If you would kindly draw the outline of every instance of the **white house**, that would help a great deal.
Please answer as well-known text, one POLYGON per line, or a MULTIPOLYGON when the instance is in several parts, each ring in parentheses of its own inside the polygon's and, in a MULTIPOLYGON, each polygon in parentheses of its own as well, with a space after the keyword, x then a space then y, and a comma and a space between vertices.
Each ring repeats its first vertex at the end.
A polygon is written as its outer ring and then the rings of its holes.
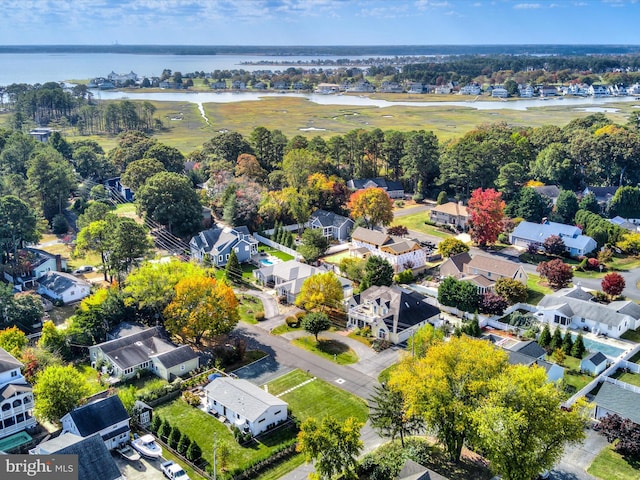
POLYGON ((170 381, 177 377, 185 375, 199 366, 199 357, 188 345, 176 346, 164 338, 159 327, 154 327, 95 345, 89 347, 89 354, 92 366, 97 367, 103 364, 109 370, 114 377, 130 378, 139 370, 149 370, 161 378, 170 381))
POLYGON ((532 98, 534 95, 534 88, 529 84, 525 85, 520 85, 518 86, 519 96, 522 98, 532 98))
POLYGON ((129 425, 130 417, 117 394, 106 398, 99 399, 77 408, 68 413, 61 418, 62 428, 62 433, 71 433, 84 438, 99 433, 109 451, 128 443, 131 431, 129 425))
POLYGON ((467 227, 469 218, 469 214, 466 206, 463 205, 462 202, 449 202, 433 207, 429 212, 431 221, 435 222, 436 224, 447 225, 451 225, 463 229, 467 227))
POLYGON ((84 280, 63 272, 48 271, 42 276, 38 278, 38 293, 45 295, 55 300, 59 300, 66 304, 81 300, 90 294, 90 284, 84 280))
POLYGON ((578 227, 559 223, 546 221, 540 224, 524 221, 522 221, 509 236, 510 242, 514 245, 522 247, 526 247, 531 244, 536 244, 541 246, 548 237, 555 235, 560 237, 565 245, 565 249, 570 255, 575 256, 584 255, 591 252, 597 248, 597 242, 592 238, 582 234, 582 230, 578 227))
POLYGON ((607 87, 602 85, 598 85, 592 84, 588 89, 587 94, 590 96, 600 97, 604 96, 608 96, 610 95, 609 91, 607 87))
POLYGON ((348 300, 348 317, 347 328, 359 328, 370 327, 373 337, 387 340, 395 344, 408 340, 414 332, 427 323, 437 324, 439 318, 440 310, 424 301, 424 297, 416 292, 404 290, 396 286, 373 286, 348 300))
POLYGON ((597 376, 606 369, 607 365, 607 357, 599 351, 597 351, 590 354, 586 357, 581 360, 580 365, 580 371, 589 373, 592 375, 597 376))
POLYGON ((554 326, 578 329, 587 329, 597 334, 604 334, 617 339, 627 330, 637 328, 640 323, 640 305, 630 301, 617 301, 607 304, 603 304, 592 301, 594 295, 582 289, 579 284, 571 288, 566 288, 545 296, 537 305, 536 317, 542 321, 554 326))
POLYGON ((460 88, 459 94, 463 95, 480 95, 481 93, 481 86, 476 83, 470 83, 460 88))
POLYGON ((243 431, 250 432, 254 437, 287 420, 288 405, 287 403, 246 380, 220 376, 213 379, 205 388, 207 410, 225 418, 233 425, 243 431))
MULTIPOLYGON (((305 280, 314 275, 328 272, 325 268, 317 267, 302 263, 294 260, 284 262, 276 263, 262 267, 253 271, 253 275, 259 284, 271 287, 275 289, 278 296, 285 297, 288 303, 294 303, 297 296, 300 292, 305 280)), ((352 295, 353 285, 351 281, 340 276, 336 276, 342 285, 344 299, 352 295)))
POLYGON ((491 96, 495 98, 506 98, 510 95, 509 94, 507 90, 501 86, 497 86, 492 89, 491 96))
POLYGON ((34 398, 31 385, 26 382, 21 372, 22 363, 17 360, 5 350, 0 347, 0 439, 33 427, 36 425, 36 420, 33 416, 34 398))
POLYGON ((66 270, 67 266, 66 260, 59 255, 55 255, 40 249, 32 248, 26 248, 18 252, 19 260, 18 271, 14 273, 13 271, 9 269, 10 265, 6 265, 4 271, 4 277, 7 281, 23 287, 31 287, 35 286, 36 280, 49 271, 62 271, 66 270))
POLYGON ((382 258, 388 261, 392 266, 396 274, 410 268, 415 274, 423 271, 426 267, 426 252, 417 242, 400 237, 388 235, 379 231, 358 227, 352 233, 352 255, 359 254, 365 252, 369 255, 374 255, 382 258))

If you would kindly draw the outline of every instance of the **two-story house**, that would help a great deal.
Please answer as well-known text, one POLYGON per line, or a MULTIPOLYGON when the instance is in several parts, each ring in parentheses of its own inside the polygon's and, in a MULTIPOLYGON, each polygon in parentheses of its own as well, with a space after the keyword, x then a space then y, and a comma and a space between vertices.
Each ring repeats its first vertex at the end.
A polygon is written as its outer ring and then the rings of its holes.
POLYGON ((376 178, 370 178, 352 179, 347 182, 347 187, 352 190, 361 190, 369 188, 380 188, 388 194, 390 198, 404 198, 404 188, 400 182, 396 181, 388 180, 382 177, 378 177, 376 178))
POLYGON ((445 260, 440 267, 440 274, 442 278, 452 276, 459 280, 469 281, 477 286, 480 293, 484 293, 493 289, 497 280, 503 278, 515 279, 524 285, 527 283, 528 277, 521 264, 494 256, 482 255, 474 255, 472 258, 467 251, 453 256, 445 260))
POLYGON ((18 252, 18 262, 17 269, 14 273, 12 265, 5 265, 4 272, 4 279, 9 282, 19 286, 20 289, 34 287, 37 279, 49 271, 64 271, 67 267, 66 260, 62 258, 60 254, 55 255, 40 249, 32 248, 24 248, 18 252))
POLYGON ((430 219, 435 223, 441 225, 451 225, 460 229, 466 229, 469 218, 469 214, 466 206, 465 206, 460 202, 448 202, 441 205, 437 205, 430 210, 430 219))
POLYGON ((389 235, 379 231, 358 227, 352 233, 352 245, 351 252, 352 256, 373 255, 380 257, 388 261, 392 266, 395 273, 399 273, 410 268, 415 274, 423 271, 426 266, 426 251, 415 241, 396 236, 389 235))
POLYGON ((310 216, 307 226, 310 228, 322 229, 323 235, 325 237, 341 241, 347 240, 352 229, 353 229, 354 223, 351 219, 334 213, 318 209, 310 216))
POLYGON ((258 254, 258 242, 250 233, 246 226, 230 227, 221 228, 216 226, 201 232, 193 237, 190 242, 191 258, 202 262, 207 256, 212 264, 218 267, 222 267, 226 265, 232 251, 234 251, 240 263, 248 262, 252 256, 258 254))
POLYGON ((85 438, 95 434, 99 434, 110 451, 128 443, 131 431, 129 425, 130 417, 120 399, 116 394, 106 398, 99 399, 77 408, 68 413, 61 418, 62 433, 71 433, 85 438))
POLYGON ((0 347, 0 439, 33 427, 36 425, 36 420, 33 416, 34 398, 31 385, 26 382, 21 372, 22 363, 17 360, 5 350, 0 347))
POLYGON ((376 338, 385 339, 395 344, 406 341, 415 331, 428 322, 436 324, 440 314, 439 309, 425 302, 423 296, 415 292, 402 289, 396 286, 373 286, 348 300, 348 317, 347 328, 361 328, 370 327, 372 335, 376 338))

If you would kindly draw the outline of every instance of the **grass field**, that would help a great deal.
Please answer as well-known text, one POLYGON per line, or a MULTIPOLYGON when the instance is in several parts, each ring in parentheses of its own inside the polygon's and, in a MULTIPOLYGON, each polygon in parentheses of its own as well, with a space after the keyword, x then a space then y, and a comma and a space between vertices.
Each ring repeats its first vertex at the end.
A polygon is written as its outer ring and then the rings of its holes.
POLYGON ((612 377, 623 382, 636 386, 640 387, 640 374, 622 372, 618 369, 612 377))
POLYGON ((258 322, 255 317, 255 314, 259 312, 264 312, 262 301, 258 298, 250 295, 238 295, 240 317, 243 322, 251 324, 257 324, 258 322))
POLYGON ((316 354, 328 360, 333 361, 341 365, 346 365, 356 363, 358 358, 354 351, 345 344, 336 340, 319 338, 317 342, 313 336, 306 336, 291 341, 294 345, 316 354))
POLYGON ((540 276, 532 274, 528 274, 528 278, 527 283, 528 294, 527 303, 534 305, 537 305, 544 295, 553 293, 552 289, 540 283, 540 276))
POLYGON ((402 225, 410 230, 414 230, 422 233, 440 238, 447 238, 453 236, 452 232, 445 231, 431 225, 426 224, 425 221, 430 219, 429 218, 428 212, 421 212, 396 218, 392 224, 393 225, 402 225))
POLYGON ((607 446, 602 450, 587 469, 587 473, 602 480, 638 480, 640 469, 640 462, 630 462, 619 454, 614 451, 611 446, 607 446))

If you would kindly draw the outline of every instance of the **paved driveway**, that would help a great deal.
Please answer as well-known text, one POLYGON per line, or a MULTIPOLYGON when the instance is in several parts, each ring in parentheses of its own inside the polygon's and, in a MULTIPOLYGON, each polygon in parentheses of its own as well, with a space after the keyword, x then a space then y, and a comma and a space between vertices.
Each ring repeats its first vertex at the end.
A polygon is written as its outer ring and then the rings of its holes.
POLYGON ((552 470, 550 478, 557 480, 596 480, 596 478, 586 473, 586 470, 598 454, 608 443, 604 437, 593 430, 589 428, 586 432, 586 438, 583 444, 574 446, 568 446, 565 451, 558 465, 552 470))
POLYGON ((127 480, 160 480, 165 478, 160 469, 161 460, 151 460, 143 458, 135 462, 130 462, 121 457, 120 455, 114 454, 114 458, 122 474, 126 476, 127 480))

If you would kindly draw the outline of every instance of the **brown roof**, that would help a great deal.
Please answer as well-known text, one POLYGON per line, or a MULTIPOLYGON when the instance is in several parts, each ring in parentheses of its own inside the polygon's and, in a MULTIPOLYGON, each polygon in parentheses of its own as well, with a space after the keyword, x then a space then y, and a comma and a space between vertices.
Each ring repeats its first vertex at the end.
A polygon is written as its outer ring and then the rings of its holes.
POLYGON ((454 264, 457 270, 461 273, 464 271, 464 266, 470 262, 471 258, 468 252, 463 252, 456 255, 449 257, 449 261, 454 264))
POLYGON ((520 267, 520 265, 511 261, 498 258, 494 256, 476 255, 466 264, 465 272, 472 274, 475 267, 480 271, 485 271, 497 274, 501 276, 513 278, 520 267))
POLYGON ((467 281, 480 287, 485 287, 485 288, 489 287, 495 283, 493 281, 481 275, 468 275, 463 277, 458 280, 463 281, 467 281))
POLYGON ((352 233, 352 239, 378 246, 385 244, 389 240, 389 236, 385 233, 379 231, 368 229, 361 227, 357 227, 352 233))
POLYGON ((386 245, 381 248, 382 251, 387 251, 392 254, 396 255, 415 250, 419 250, 420 246, 416 243, 410 240, 402 241, 386 245))
POLYGON ((438 212, 447 214, 452 215, 464 217, 468 217, 467 207, 459 204, 455 202, 449 202, 444 204, 436 206, 431 210, 438 212))

